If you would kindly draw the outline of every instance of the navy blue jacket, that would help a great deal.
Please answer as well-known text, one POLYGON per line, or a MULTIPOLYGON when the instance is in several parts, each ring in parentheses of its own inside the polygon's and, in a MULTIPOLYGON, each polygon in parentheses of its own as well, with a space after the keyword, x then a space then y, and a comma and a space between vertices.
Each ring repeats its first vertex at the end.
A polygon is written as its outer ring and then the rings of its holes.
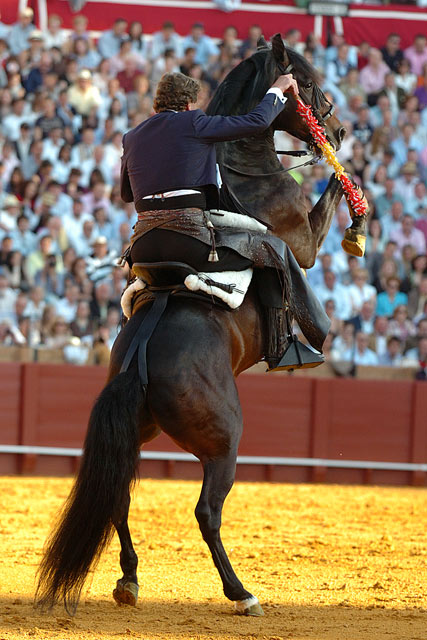
POLYGON ((123 136, 123 153, 121 167, 121 197, 126 202, 137 201, 147 195, 178 189, 204 187, 208 198, 208 207, 217 207, 216 164, 215 143, 252 136, 266 130, 285 106, 274 93, 268 93, 263 99, 249 114, 237 116, 207 116, 200 109, 192 111, 164 111, 151 117, 123 136))

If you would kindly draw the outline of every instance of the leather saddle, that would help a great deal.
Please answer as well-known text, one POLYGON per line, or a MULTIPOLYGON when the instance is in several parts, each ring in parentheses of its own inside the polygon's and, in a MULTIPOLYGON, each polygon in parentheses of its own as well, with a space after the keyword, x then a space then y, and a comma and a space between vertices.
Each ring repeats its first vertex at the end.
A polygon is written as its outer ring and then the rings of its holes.
MULTIPOLYGON (((213 297, 201 291, 199 292, 190 292, 185 285, 184 282, 188 275, 198 275, 198 271, 186 263, 169 261, 168 262, 148 263, 133 263, 132 268, 136 276, 145 282, 149 291, 169 290, 173 292, 177 292, 182 291, 207 297, 210 299, 213 297)), ((230 293, 233 291, 234 285, 230 285, 215 281, 208 278, 204 278, 204 282, 211 286, 216 287, 230 293)), ((216 298, 220 304, 224 304, 222 301, 216 298)))
POLYGON ((132 265, 133 271, 137 277, 144 281, 150 290, 165 290, 170 289, 172 290, 180 288, 185 289, 184 281, 187 276, 191 274, 197 275, 197 271, 186 263, 176 262, 141 263, 137 262, 132 265))

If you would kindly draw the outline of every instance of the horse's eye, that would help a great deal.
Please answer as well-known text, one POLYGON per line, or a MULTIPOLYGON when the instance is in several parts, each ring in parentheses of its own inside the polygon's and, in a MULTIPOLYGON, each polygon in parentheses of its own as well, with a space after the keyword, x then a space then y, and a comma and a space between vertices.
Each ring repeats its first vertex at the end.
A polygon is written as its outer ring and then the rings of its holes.
POLYGON ((313 84, 314 83, 310 82, 305 85, 305 89, 311 89, 313 85, 313 84))

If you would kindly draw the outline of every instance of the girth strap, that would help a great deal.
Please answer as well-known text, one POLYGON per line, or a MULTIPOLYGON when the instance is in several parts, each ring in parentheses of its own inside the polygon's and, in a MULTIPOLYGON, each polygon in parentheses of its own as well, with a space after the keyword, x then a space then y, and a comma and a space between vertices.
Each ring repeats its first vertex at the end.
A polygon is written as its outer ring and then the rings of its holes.
POLYGON ((123 362, 120 373, 127 371, 134 355, 138 351, 138 371, 140 379, 142 385, 148 385, 147 356, 147 345, 167 305, 168 299, 171 291, 160 291, 155 293, 155 299, 150 309, 138 328, 131 342, 123 362))

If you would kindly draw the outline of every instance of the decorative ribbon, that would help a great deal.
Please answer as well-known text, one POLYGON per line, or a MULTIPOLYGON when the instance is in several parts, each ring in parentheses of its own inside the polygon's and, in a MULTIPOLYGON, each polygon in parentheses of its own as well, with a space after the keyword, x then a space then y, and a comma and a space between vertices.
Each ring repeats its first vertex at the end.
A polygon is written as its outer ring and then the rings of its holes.
POLYGON ((307 125, 315 143, 319 147, 323 154, 327 163, 334 168, 336 178, 341 182, 344 191, 348 199, 354 215, 358 216, 367 214, 367 208, 361 190, 357 190, 346 173, 344 168, 337 159, 333 148, 325 136, 324 129, 319 123, 313 114, 310 105, 306 105, 300 98, 297 98, 297 112, 307 125))

